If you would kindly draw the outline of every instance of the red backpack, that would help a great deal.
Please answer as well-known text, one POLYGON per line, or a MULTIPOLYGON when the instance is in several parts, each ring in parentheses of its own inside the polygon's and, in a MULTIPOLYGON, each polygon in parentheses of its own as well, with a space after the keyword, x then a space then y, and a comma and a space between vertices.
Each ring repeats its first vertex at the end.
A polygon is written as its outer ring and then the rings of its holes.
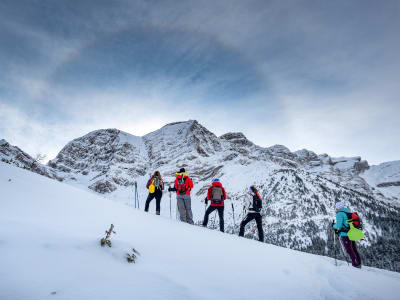
POLYGON ((186 185, 185 178, 182 174, 180 179, 178 179, 177 190, 179 194, 185 194, 187 189, 186 190, 186 185))
POLYGON ((346 213, 348 219, 347 222, 350 223, 352 222, 355 228, 362 230, 362 221, 357 212, 354 212, 350 213, 346 213))

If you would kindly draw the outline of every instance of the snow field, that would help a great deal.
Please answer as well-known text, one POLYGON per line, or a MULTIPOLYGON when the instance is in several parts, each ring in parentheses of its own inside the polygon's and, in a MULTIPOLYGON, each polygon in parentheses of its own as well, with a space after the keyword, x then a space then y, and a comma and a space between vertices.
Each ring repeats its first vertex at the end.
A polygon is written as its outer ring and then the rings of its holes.
MULTIPOLYGON (((400 274, 372 268, 354 269, 344 264, 336 267, 332 259, 274 246, 182 223, 164 216, 155 216, 82 190, 0 162, 0 299, 92 299, 306 299, 398 299, 397 293, 400 281, 400 274), (100 247, 99 241, 109 227, 110 223, 114 223, 117 234, 111 237, 113 248, 100 247), (136 264, 128 264, 123 256, 134 246, 141 254, 136 264)), ((164 195, 163 202, 169 202, 168 195, 164 195)))

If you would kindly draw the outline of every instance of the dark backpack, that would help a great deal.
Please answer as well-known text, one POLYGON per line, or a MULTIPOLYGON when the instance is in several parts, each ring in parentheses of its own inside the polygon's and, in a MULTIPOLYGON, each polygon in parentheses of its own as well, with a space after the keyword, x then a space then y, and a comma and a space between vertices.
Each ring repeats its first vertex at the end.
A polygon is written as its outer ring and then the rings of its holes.
POLYGON ((261 198, 259 194, 253 196, 253 208, 255 212, 259 213, 261 211, 262 207, 262 202, 261 198))
POLYGON ((223 195, 223 191, 221 187, 216 187, 215 185, 212 189, 212 202, 216 204, 218 204, 222 203, 223 195))
POLYGON ((180 179, 178 179, 177 190, 179 194, 185 194, 186 192, 186 188, 185 179, 183 175, 182 175, 180 179))
POLYGON ((357 212, 354 212, 350 213, 346 213, 348 221, 346 222, 350 223, 352 222, 355 228, 362 230, 363 227, 361 218, 359 216, 357 212))

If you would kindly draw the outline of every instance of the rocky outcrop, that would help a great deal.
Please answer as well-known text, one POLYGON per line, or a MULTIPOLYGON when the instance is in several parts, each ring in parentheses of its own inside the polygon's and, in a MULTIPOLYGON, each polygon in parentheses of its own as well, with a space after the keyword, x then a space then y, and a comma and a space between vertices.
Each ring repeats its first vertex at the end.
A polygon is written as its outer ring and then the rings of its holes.
POLYGON ((389 182, 381 183, 377 184, 377 187, 387 187, 396 186, 400 186, 400 181, 395 181, 397 182, 389 182))
POLYGON ((44 166, 36 159, 35 159, 28 154, 17 147, 9 144, 6 140, 2 139, 0 141, 0 161, 11 164, 16 166, 33 172, 50 178, 55 178, 62 181, 57 175, 44 166))

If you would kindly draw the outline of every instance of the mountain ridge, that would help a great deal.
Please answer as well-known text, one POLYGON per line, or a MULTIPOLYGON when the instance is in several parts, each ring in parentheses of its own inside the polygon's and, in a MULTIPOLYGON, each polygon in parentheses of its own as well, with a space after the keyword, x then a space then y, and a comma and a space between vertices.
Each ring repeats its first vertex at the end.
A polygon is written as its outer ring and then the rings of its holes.
MULTIPOLYGON (((234 223, 234 219, 239 220, 244 217, 245 212, 242 208, 250 185, 256 184, 264 197, 263 224, 266 229, 266 242, 295 249, 329 256, 333 256, 333 236, 328 224, 334 217, 334 202, 339 201, 347 201, 352 209, 357 211, 364 217, 368 231, 367 238, 362 247, 367 264, 384 268, 400 271, 399 243, 400 237, 396 240, 400 227, 394 220, 400 217, 399 199, 394 191, 398 186, 389 186, 391 193, 384 192, 389 187, 379 187, 370 180, 371 176, 364 176, 372 168, 360 157, 332 157, 326 154, 318 155, 312 151, 304 149, 293 152, 283 145, 276 145, 266 148, 258 146, 247 139, 243 133, 232 132, 217 136, 195 120, 184 122, 173 122, 141 137, 135 136, 117 129, 102 129, 91 132, 68 143, 60 152, 45 168, 51 176, 70 184, 99 193, 108 198, 131 204, 134 186, 137 182, 139 197, 144 200, 148 193, 144 187, 149 175, 157 169, 161 172, 167 185, 172 184, 177 170, 181 167, 185 167, 195 183, 192 195, 192 203, 194 216, 197 223, 201 222, 204 211, 204 204, 202 200, 212 179, 218 176, 225 186, 232 209, 227 205, 226 212, 226 231, 231 232, 238 232, 238 223, 234 223), (392 249, 382 249, 382 240, 395 245, 392 249), (392 262, 384 261, 378 257, 383 253, 390 257, 392 262), (379 219, 384 219, 390 224, 380 224, 379 219), (286 236, 285 232, 291 232, 290 236, 286 236), (377 257, 376 248, 380 254, 377 257)), ((161 212, 165 215, 170 211, 175 212, 175 207, 169 208, 168 201, 163 200, 161 212)), ((250 230, 246 237, 254 238, 255 226, 249 224, 250 230)), ((218 228, 214 217, 210 222, 210 228, 218 228)), ((397 163, 390 168, 392 173, 396 173, 397 163)))

